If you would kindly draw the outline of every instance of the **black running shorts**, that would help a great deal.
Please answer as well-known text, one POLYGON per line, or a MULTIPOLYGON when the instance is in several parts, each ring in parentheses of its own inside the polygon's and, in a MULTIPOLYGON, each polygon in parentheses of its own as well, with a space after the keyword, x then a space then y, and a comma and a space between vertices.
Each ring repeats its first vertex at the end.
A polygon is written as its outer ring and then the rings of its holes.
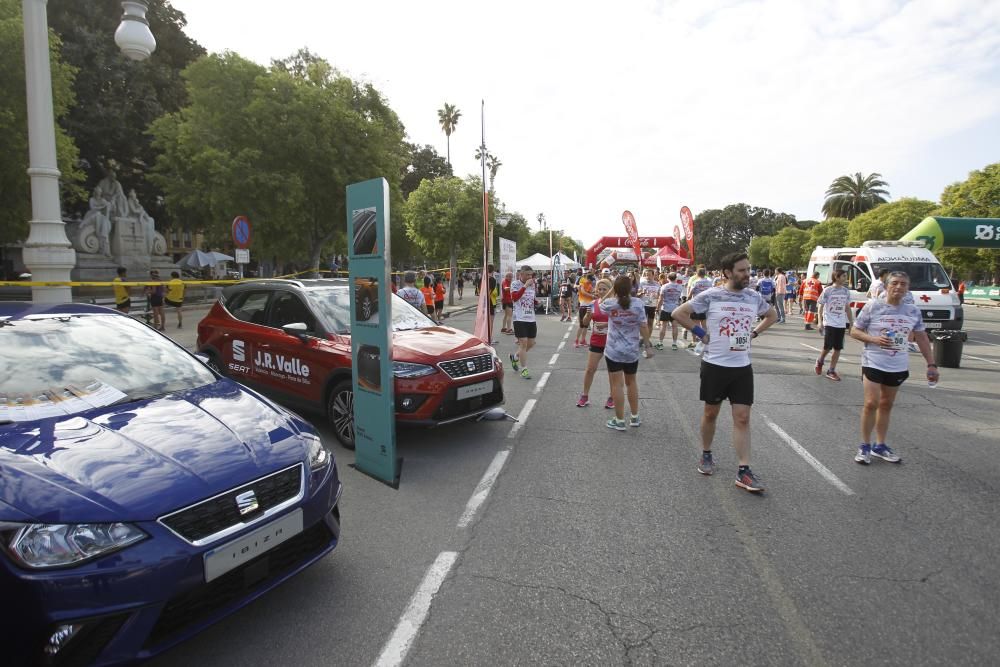
POLYGON ((655 318, 656 311, 654 306, 644 305, 645 312, 647 319, 651 319, 655 318))
POLYGON ((536 338, 537 332, 537 322, 514 321, 513 324, 515 337, 519 339, 521 338, 532 339, 536 338))
POLYGON ((179 302, 168 299, 165 299, 165 304, 170 307, 178 308, 182 307, 183 303, 182 301, 179 302))
POLYGON ((631 362, 617 362, 605 357, 607 368, 609 373, 622 372, 627 375, 633 375, 637 374, 638 364, 638 360, 631 362))
POLYGON ((824 341, 823 348, 827 350, 843 350, 845 334, 846 329, 837 327, 825 326, 824 329, 824 341))
POLYGON ((891 387, 899 387, 909 376, 909 371, 897 372, 891 372, 885 371, 872 367, 862 367, 862 375, 870 381, 879 384, 891 387))
POLYGON ((586 316, 592 312, 592 308, 591 304, 586 306, 580 306, 578 310, 578 319, 581 329, 584 325, 584 320, 586 316))
POLYGON ((668 323, 673 321, 672 315, 672 311, 662 310, 660 312, 660 322, 666 322, 668 323))
POLYGON ((605 346, 601 345, 601 346, 591 344, 589 347, 589 351, 594 353, 603 355, 605 346))
POLYGON ((754 398, 754 385, 752 365, 740 367, 727 367, 709 363, 702 360, 700 371, 700 400, 711 405, 718 405, 728 398, 731 404, 752 405, 754 398))

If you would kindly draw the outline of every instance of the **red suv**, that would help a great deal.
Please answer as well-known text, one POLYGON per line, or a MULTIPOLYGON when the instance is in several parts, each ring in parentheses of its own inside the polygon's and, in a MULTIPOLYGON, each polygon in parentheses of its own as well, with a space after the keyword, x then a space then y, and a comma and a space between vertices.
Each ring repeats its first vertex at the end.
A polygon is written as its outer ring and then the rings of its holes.
MULTIPOLYGON (((294 406, 326 413, 340 442, 350 449, 354 447, 350 301, 349 284, 345 279, 267 280, 244 282, 224 289, 219 299, 198 326, 198 348, 220 372, 294 406)), ((406 424, 437 425, 476 416, 503 402, 503 369, 493 350, 476 337, 454 328, 435 325, 430 318, 392 294, 393 355, 397 422, 406 424)), ((362 358, 358 372, 364 371, 362 358)))

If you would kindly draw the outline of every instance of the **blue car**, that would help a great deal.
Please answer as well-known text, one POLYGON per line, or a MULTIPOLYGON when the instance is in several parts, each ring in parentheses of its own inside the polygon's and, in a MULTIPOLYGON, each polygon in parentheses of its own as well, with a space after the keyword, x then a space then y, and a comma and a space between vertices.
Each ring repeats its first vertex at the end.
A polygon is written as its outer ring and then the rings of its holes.
POLYGON ((139 321, 98 306, 0 303, 0 664, 105 665, 143 660, 177 644, 282 583, 332 551, 339 542, 341 485, 333 457, 309 423, 237 383, 220 376, 175 343, 139 321))

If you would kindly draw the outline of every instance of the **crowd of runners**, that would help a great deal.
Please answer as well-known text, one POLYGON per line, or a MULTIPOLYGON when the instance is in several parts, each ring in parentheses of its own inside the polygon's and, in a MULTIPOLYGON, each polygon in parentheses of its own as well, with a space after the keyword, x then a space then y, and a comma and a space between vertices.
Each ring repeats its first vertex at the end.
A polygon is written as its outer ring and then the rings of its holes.
MULTIPOLYGON (((935 386, 939 377, 921 315, 909 292, 910 276, 903 271, 880 275, 862 309, 855 315, 844 271, 833 271, 831 283, 823 285, 817 273, 811 276, 781 269, 753 271, 746 254, 736 253, 723 258, 718 269, 647 269, 640 275, 609 268, 566 275, 558 287, 561 321, 576 320, 574 346, 587 348, 587 359, 577 408, 587 408, 602 357, 607 368, 609 392, 604 407, 615 412, 605 423, 608 428, 621 431, 640 426, 638 372, 640 361, 665 348, 668 330, 671 350, 690 348, 701 357, 699 399, 704 403, 700 429, 702 452, 696 470, 707 476, 716 471, 711 447, 723 401, 729 400, 733 424, 732 440, 738 461, 735 485, 751 492, 763 492, 763 485, 750 467, 750 418, 754 397, 754 376, 751 361, 752 342, 798 307, 806 330, 819 329, 824 341, 813 371, 833 381, 842 380, 836 366, 848 335, 864 344, 862 355, 863 406, 860 417, 860 440, 854 461, 868 465, 873 457, 897 464, 901 459, 887 443, 890 416, 897 392, 909 374, 909 352, 912 347, 926 359, 928 384, 935 386)), ((512 333, 515 345, 509 357, 512 368, 524 379, 530 379, 529 356, 537 335, 537 287, 533 269, 525 265, 504 282, 504 332, 512 333)))

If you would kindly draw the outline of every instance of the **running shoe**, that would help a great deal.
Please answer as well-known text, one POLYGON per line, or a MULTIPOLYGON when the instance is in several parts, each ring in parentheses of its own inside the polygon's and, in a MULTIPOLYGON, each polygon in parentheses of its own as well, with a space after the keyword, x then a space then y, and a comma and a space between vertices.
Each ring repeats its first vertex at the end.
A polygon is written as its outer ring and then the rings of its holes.
POLYGON ((825 378, 835 381, 841 381, 841 378, 835 370, 831 369, 825 373, 825 378))
POLYGON ((696 343, 694 341, 690 341, 687 346, 689 348, 687 349, 692 349, 696 347, 696 343))
POLYGON ((659 350, 663 350, 664 348, 664 344, 661 342, 659 342, 655 344, 655 349, 659 350))
POLYGON ((677 350, 679 349, 678 346, 679 345, 675 342, 676 343, 672 343, 672 350, 676 351, 677 350))
POLYGON ((757 493, 765 490, 760 481, 749 468, 747 468, 739 472, 735 481, 735 485, 750 492, 757 493))
POLYGON ((824 362, 821 360, 817 360, 814 367, 815 373, 820 376, 823 372, 823 368, 824 362))
POLYGON ((528 368, 525 368, 520 371, 520 376, 524 379, 528 380, 532 377, 528 368))
POLYGON ((880 443, 871 447, 871 455, 892 463, 897 463, 901 462, 901 458, 897 455, 884 443, 880 443))
POLYGON ((589 398, 587 394, 581 394, 576 406, 581 408, 585 407, 589 405, 589 398))
POLYGON ((714 472, 714 461, 711 452, 703 452, 702 457, 697 469, 700 474, 707 475, 712 475, 714 472))
POLYGON ((871 463, 871 446, 868 444, 860 444, 857 452, 854 458, 856 462, 867 465, 871 463))
POLYGON ((612 409, 614 408, 614 404, 613 397, 609 396, 604 405, 605 409, 612 409))
POLYGON ((639 415, 632 414, 634 415, 630 415, 629 422, 629 427, 638 427, 642 424, 639 415))
POLYGON ((620 420, 614 417, 606 421, 606 426, 611 429, 622 431, 626 431, 626 423, 624 419, 620 420))
POLYGON ((520 367, 519 368, 519 363, 515 354, 511 353, 509 356, 511 364, 511 366, 514 371, 518 371, 520 367))
POLYGON ((644 348, 643 348, 642 354, 644 359, 645 358, 647 359, 649 358, 649 354, 648 349, 644 348))

